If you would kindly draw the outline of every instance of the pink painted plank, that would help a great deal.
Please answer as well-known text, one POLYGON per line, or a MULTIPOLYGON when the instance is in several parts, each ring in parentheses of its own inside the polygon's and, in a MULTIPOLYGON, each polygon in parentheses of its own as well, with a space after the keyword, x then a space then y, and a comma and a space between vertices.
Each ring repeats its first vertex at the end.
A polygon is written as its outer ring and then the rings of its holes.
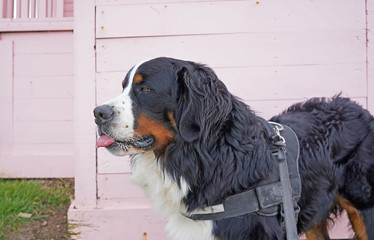
POLYGON ((15 67, 14 72, 15 77, 24 77, 47 76, 71 76, 73 72, 73 53, 63 53, 61 54, 53 54, 49 55, 43 54, 17 55, 15 55, 14 60, 15 67))
POLYGON ((97 193, 96 178, 96 127, 93 121, 92 111, 96 105, 96 99, 95 90, 96 92, 95 73, 96 64, 95 55, 95 37, 94 33, 95 25, 95 1, 75 1, 74 6, 75 17, 74 35, 74 78, 75 76, 74 87, 75 109, 74 113, 75 119, 74 124, 75 130, 74 134, 75 146, 75 200, 75 207, 80 208, 96 208, 97 193))
MULTIPOLYGON (((124 5, 143 4, 151 4, 170 3, 180 3, 187 2, 184 0, 96 0, 96 4, 97 6, 106 5, 124 5)), ((188 0, 188 2, 211 2, 226 1, 228 0, 188 0)))
POLYGON ((41 31, 64 31, 73 30, 73 18, 69 17, 70 18, 54 18, 52 22, 50 19, 41 18, 25 19, 3 19, 0 23, 0 32, 18 32, 41 31))
MULTIPOLYGON (((44 144, 36 143, 14 143, 13 146, 13 152, 16 153, 21 153, 24 155, 73 155, 74 153, 74 143, 71 141, 67 143, 48 143, 44 144)), ((71 176, 75 176, 74 175, 73 171, 71 176)), ((24 160, 27 161, 27 159, 24 160)))
MULTIPOLYGON (((143 195, 138 198, 118 198, 104 199, 102 198, 98 199, 98 205, 97 205, 99 209, 103 209, 107 208, 112 209, 149 209, 152 211, 152 205, 149 199, 143 195)), ((139 191, 141 190, 136 190, 139 191)))
POLYGON ((6 18, 6 2, 8 1, 4 0, 1 0, 0 3, 0 19, 5 18, 6 18))
POLYGON ((131 173, 131 161, 129 156, 120 157, 116 156, 113 156, 108 150, 101 148, 97 150, 98 162, 97 170, 99 174, 120 173, 131 173))
POLYGON ((38 2, 38 18, 46 18, 47 16, 47 0, 37 0, 38 2))
POLYGON ((54 17, 59 17, 57 18, 64 17, 64 0, 55 0, 55 13, 54 17))
POLYGON ((73 79, 75 78, 72 76, 46 76, 42 77, 17 77, 14 83, 14 90, 15 98, 20 100, 23 99, 41 99, 39 98, 48 99, 64 99, 70 101, 74 96, 73 79), (58 91, 56 91, 56 86, 58 86, 58 91))
MULTIPOLYGON (((6 6, 5 9, 5 17, 8 18, 13 18, 13 3, 14 5, 13 1, 9 1, 5 0, 6 4, 4 5, 6 6)), ((2 22, 4 20, 3 18, 2 22)))
POLYGON ((39 121, 71 121, 75 118, 73 117, 74 109, 74 99, 49 99, 41 98, 39 99, 14 99, 14 121, 18 122, 39 121))
POLYGON ((74 177, 74 154, 63 154, 55 155, 57 154, 45 155, 26 155, 19 154, 11 156, 0 156, 0 178, 70 178, 74 177))
POLYGON ((374 113, 374 0, 368 0, 367 3, 367 20, 368 26, 367 24, 368 32, 368 46, 367 44, 368 50, 368 69, 368 102, 369 110, 373 115, 374 113))
POLYGON ((97 178, 98 190, 98 198, 101 199, 142 199, 146 198, 143 191, 135 185, 131 183, 130 178, 130 174, 98 174, 97 178))
POLYGON ((97 7, 96 37, 100 38, 146 36, 204 34, 255 32, 302 31, 356 29, 364 29, 366 21, 363 13, 365 9, 365 3, 359 0, 351 1, 330 1, 326 2, 314 1, 303 2, 297 1, 283 1, 272 0, 263 2, 249 1, 194 2, 151 4, 118 5, 115 7, 103 5, 97 7), (332 18, 330 12, 326 9, 334 9, 334 18, 332 18), (235 13, 234 17, 229 13, 235 13), (117 26, 119 22, 121 27, 117 26))
POLYGON ((72 239, 87 240, 95 240, 104 239, 108 240, 127 239, 136 240, 138 239, 165 240, 166 236, 163 229, 164 229, 165 221, 148 208, 141 208, 135 209, 131 207, 129 208, 122 208, 90 209, 76 209, 76 203, 73 203, 68 212, 68 217, 69 221, 74 227, 71 232, 78 233, 72 235, 72 239))
POLYGON ((45 0, 46 2, 46 17, 49 18, 53 17, 53 1, 55 0, 45 0))
POLYGON ((341 92, 350 97, 366 97, 366 63, 358 64, 319 65, 305 66, 292 66, 270 67, 236 68, 217 68, 216 72, 220 79, 227 85, 229 90, 234 94, 245 100, 264 100, 287 99, 309 98, 317 96, 322 96, 331 97, 341 92))
POLYGON ((65 0, 64 3, 64 11, 63 16, 66 17, 73 17, 74 15, 74 1, 72 0, 65 0))
MULTIPOLYGON (((130 67, 126 70, 118 72, 110 72, 98 73, 96 74, 97 84, 96 94, 97 96, 97 103, 100 104, 109 100, 115 96, 120 94, 122 90, 121 81, 125 78, 127 71, 132 67, 130 67)), ((132 64, 135 65, 136 63, 132 64)))
POLYGON ((15 33, 11 33, 3 34, 2 37, 3 40, 11 40, 15 42, 14 54, 18 55, 23 54, 45 54, 68 53, 73 54, 73 31, 67 31, 65 32, 29 32, 26 34, 15 33))
POLYGON ((0 43, 0 71, 2 74, 2 78, 0 82, 0 114, 2 118, 0 126, 0 156, 4 154, 8 154, 12 152, 13 134, 13 77, 13 42, 8 40, 1 40, 0 43))
POLYGON ((21 6, 20 7, 20 18, 25 19, 29 18, 29 0, 22 0, 19 2, 21 6))
MULTIPOLYGON (((14 143, 21 143, 25 144, 29 143, 34 144, 40 143, 38 144, 71 143, 74 141, 74 131, 73 127, 74 123, 71 121, 28 121, 24 122, 16 121, 14 124, 14 143)), ((40 154, 43 154, 43 150, 40 150, 40 154)))
POLYGON ((270 66, 293 65, 313 65, 347 63, 366 63, 366 34, 364 29, 361 30, 323 31, 308 32, 302 35, 298 32, 280 33, 276 32, 272 33, 240 34, 196 36, 185 36, 165 37, 114 39, 97 40, 97 72, 120 71, 126 71, 137 62, 160 56, 167 56, 207 63, 213 67, 270 66))

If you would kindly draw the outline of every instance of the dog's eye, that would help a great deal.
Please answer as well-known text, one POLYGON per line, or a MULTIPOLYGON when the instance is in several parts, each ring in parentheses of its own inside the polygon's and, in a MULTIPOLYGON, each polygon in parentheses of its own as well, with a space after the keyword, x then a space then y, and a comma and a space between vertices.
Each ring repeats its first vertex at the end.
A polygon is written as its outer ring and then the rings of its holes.
POLYGON ((150 92, 153 90, 147 87, 141 87, 140 91, 143 92, 150 92))

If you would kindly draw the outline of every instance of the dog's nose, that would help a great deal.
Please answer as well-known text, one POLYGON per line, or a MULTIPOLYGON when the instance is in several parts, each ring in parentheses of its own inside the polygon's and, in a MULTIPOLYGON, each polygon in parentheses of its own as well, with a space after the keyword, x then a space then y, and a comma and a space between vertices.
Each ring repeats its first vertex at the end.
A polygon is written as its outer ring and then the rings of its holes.
POLYGON ((114 116, 114 113, 113 108, 107 105, 100 105, 102 106, 97 106, 94 110, 95 121, 97 125, 102 125, 112 120, 114 116))

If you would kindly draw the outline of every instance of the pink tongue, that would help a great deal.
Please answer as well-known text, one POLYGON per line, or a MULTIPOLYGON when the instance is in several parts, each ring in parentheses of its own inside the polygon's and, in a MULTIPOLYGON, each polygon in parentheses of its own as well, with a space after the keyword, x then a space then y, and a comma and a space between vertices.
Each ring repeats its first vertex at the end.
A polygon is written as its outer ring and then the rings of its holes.
POLYGON ((116 141, 112 138, 106 135, 101 135, 97 140, 97 144, 96 142, 97 147, 104 147, 108 146, 116 141))

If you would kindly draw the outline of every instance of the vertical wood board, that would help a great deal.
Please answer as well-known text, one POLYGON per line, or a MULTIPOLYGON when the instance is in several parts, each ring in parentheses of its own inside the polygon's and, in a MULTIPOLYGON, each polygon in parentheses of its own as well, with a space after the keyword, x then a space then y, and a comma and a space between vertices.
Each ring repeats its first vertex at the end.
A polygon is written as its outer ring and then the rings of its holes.
POLYGON ((75 101, 74 114, 75 118, 74 125, 75 130, 74 134, 75 146, 75 207, 83 209, 88 208, 96 208, 97 193, 96 170, 96 128, 92 116, 92 111, 96 104, 95 56, 95 1, 74 1, 74 8, 75 15, 74 28, 74 93, 75 101))
POLYGON ((0 156, 4 154, 9 154, 12 152, 13 134, 13 41, 1 40, 0 38, 0 63, 0 71, 2 78, 0 82, 0 115, 2 116, 0 122, 0 156))

